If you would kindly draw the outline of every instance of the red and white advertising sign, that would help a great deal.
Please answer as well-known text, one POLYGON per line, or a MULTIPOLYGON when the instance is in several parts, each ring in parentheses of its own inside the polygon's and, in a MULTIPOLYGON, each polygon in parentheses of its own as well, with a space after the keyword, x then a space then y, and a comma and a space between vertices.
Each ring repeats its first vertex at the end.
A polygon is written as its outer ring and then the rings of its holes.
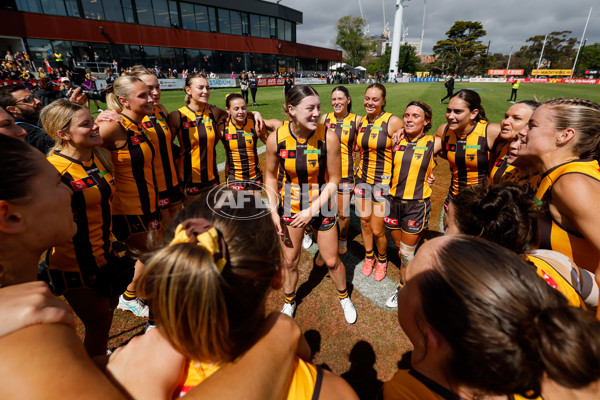
POLYGON ((524 70, 522 69, 489 69, 488 71, 488 75, 511 75, 520 76, 524 74, 524 70))

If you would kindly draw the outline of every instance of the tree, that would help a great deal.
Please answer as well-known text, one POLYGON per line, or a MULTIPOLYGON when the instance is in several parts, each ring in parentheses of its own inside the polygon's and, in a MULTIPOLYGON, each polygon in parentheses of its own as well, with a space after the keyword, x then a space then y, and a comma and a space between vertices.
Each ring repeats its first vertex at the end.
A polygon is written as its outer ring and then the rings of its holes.
POLYGON ((340 18, 336 26, 337 30, 336 44, 345 52, 347 62, 353 66, 359 66, 367 54, 370 48, 370 45, 367 39, 364 35, 365 22, 362 18, 353 16, 345 16, 340 18))
POLYGON ((438 41, 433 48, 434 53, 439 57, 437 61, 443 72, 450 72, 457 75, 474 72, 478 65, 481 57, 485 54, 487 47, 478 40, 487 34, 480 22, 466 21, 456 21, 447 33, 446 31, 447 39, 438 41))
MULTIPOLYGON (((399 52, 398 67, 398 71, 402 71, 403 73, 407 73, 414 74, 417 70, 420 64, 420 60, 416 54, 416 49, 412 46, 405 44, 400 47, 399 52)), ((385 71, 389 70, 389 66, 390 60, 388 56, 387 63, 388 67, 385 71)))
POLYGON ((366 62, 365 66, 368 73, 374 75, 385 74, 389 71, 389 67, 391 55, 391 47, 388 46, 385 51, 380 57, 372 56, 368 57, 365 61, 366 62))
POLYGON ((600 43, 596 43, 583 48, 580 54, 580 60, 578 64, 577 70, 581 72, 587 70, 600 70, 600 43))
POLYGON ((577 42, 576 38, 569 37, 572 31, 555 31, 547 35, 546 43, 544 47, 544 43, 545 35, 537 35, 529 38, 525 41, 530 45, 522 46, 519 51, 515 53, 515 67, 520 67, 525 69, 527 75, 531 70, 536 69, 542 49, 544 48, 543 57, 543 61, 549 68, 556 69, 571 69, 576 52, 575 46, 577 42))

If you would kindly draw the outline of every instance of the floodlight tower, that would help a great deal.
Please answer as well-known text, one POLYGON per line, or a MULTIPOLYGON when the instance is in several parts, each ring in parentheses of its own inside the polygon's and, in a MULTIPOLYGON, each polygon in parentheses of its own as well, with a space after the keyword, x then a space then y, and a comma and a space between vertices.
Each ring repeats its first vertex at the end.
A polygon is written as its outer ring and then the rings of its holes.
POLYGON ((389 70, 388 75, 388 81, 393 82, 397 74, 398 70, 399 50, 401 45, 402 23, 402 17, 403 9, 405 5, 409 0, 396 0, 395 13, 391 54, 389 70))

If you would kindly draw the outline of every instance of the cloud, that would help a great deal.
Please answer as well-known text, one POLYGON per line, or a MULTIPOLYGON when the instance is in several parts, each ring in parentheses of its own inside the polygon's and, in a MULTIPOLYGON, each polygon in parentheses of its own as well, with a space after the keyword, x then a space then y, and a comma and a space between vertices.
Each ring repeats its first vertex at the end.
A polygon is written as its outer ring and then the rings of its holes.
MULTIPOLYGON (((433 47, 437 41, 446 37, 446 33, 455 21, 460 20, 480 21, 488 33, 481 41, 486 44, 490 41, 490 52, 508 54, 512 45, 514 51, 525 45, 527 38, 538 35, 543 35, 556 31, 571 30, 571 37, 581 38, 590 7, 594 6, 586 34, 587 44, 600 43, 600 7, 596 0, 525 0, 480 1, 476 0, 428 0, 426 6, 425 33, 423 43, 423 54, 431 54, 433 47)), ((345 15, 361 16, 358 0, 305 0, 298 2, 284 0, 281 4, 302 11, 304 24, 297 26, 297 42, 334 49, 336 33, 335 26, 338 20, 345 15)), ((385 4, 386 18, 393 30, 395 0, 361 0, 363 10, 371 35, 381 34, 383 27, 383 4, 385 4)), ((403 13, 404 26, 408 29, 407 40, 418 40, 421 34, 424 0, 407 1, 403 13)))

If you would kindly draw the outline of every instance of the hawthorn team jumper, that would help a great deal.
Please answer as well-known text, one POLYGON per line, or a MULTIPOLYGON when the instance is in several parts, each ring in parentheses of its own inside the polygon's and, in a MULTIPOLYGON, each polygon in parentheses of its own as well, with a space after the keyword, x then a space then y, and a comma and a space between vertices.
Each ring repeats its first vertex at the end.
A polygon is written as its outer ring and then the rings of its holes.
MULTIPOLYGON (((326 126, 319 124, 316 130, 304 141, 297 139, 291 131, 291 124, 285 124, 276 130, 277 152, 279 159, 278 186, 282 210, 282 217, 285 224, 289 223, 294 215, 309 207, 313 200, 320 195, 321 187, 328 182, 327 165, 326 126)), ((320 228, 328 230, 335 226, 335 215, 328 223, 324 223, 320 228)))
POLYGON ((115 191, 115 184, 111 174, 108 170, 94 154, 90 162, 82 162, 55 151, 47 160, 54 165, 62 176, 62 181, 74 191, 71 202, 77 226, 77 232, 72 241, 54 247, 48 254, 48 258, 50 267, 64 271, 77 272, 81 270, 92 271, 108 263, 108 257, 111 250, 111 198, 115 191))
POLYGON ((598 161, 591 159, 581 159, 555 166, 542 175, 540 184, 535 197, 535 202, 541 210, 539 221, 540 243, 540 248, 552 249, 566 255, 578 265, 594 272, 593 267, 599 263, 598 255, 590 243, 578 232, 567 229, 553 218, 549 210, 549 203, 551 202, 553 185, 562 177, 568 174, 582 174, 600 182, 600 174, 598 161))
POLYGON ((450 198, 465 188, 474 185, 481 184, 485 178, 489 176, 489 170, 490 150, 488 146, 487 132, 488 122, 484 120, 480 120, 476 124, 474 128, 463 137, 459 137, 453 130, 446 129, 443 139, 443 149, 449 162, 452 175, 451 183, 448 196, 450 198))
MULTIPOLYGON (((393 114, 388 112, 384 112, 372 121, 369 121, 368 117, 364 117, 360 126, 357 141, 361 154, 360 162, 356 174, 356 184, 365 183, 369 185, 382 185, 382 188, 389 187, 391 179, 392 167, 392 141, 388 134, 388 127, 389 121, 393 114)), ((362 198, 369 195, 363 192, 361 188, 357 188, 354 193, 362 198)), ((381 202, 381 197, 372 197, 374 201, 381 202)), ((379 196, 385 195, 385 193, 379 193, 379 196)), ((378 195, 373 192, 373 196, 378 195)))
POLYGON ((168 124, 168 117, 156 103, 153 115, 144 117, 142 123, 142 127, 149 138, 155 149, 155 154, 154 163, 157 186, 159 197, 158 203, 160 208, 170 207, 168 206, 182 200, 182 196, 180 187, 172 149, 173 143, 173 136, 168 124))
POLYGON ((158 208, 158 194, 156 190, 156 181, 153 164, 155 153, 154 148, 145 135, 141 127, 124 114, 120 114, 124 121, 120 123, 127 136, 127 142, 120 148, 110 149, 115 171, 114 175, 115 179, 116 191, 113 201, 113 232, 118 240, 127 240, 131 234, 158 229, 160 226, 158 208))
POLYGON ((243 126, 238 126, 230 118, 226 123, 222 140, 225 148, 227 159, 226 167, 227 183, 231 185, 239 184, 243 181, 253 181, 260 185, 263 179, 258 157, 257 148, 258 136, 256 132, 255 122, 252 118, 248 117, 243 126))
POLYGON ((356 125, 357 114, 349 113, 342 119, 337 119, 334 112, 326 114, 324 125, 336 134, 340 140, 341 150, 341 155, 342 179, 337 193, 346 193, 353 190, 354 184, 354 170, 353 147, 356 140, 357 132, 357 123, 356 125))
POLYGON ((207 104, 202 113, 198 114, 187 105, 177 110, 180 116, 180 122, 177 134, 181 139, 180 143, 182 152, 179 162, 179 173, 182 178, 185 190, 188 195, 198 194, 202 189, 219 183, 219 178, 216 161, 217 123, 213 110, 215 106, 207 104))

